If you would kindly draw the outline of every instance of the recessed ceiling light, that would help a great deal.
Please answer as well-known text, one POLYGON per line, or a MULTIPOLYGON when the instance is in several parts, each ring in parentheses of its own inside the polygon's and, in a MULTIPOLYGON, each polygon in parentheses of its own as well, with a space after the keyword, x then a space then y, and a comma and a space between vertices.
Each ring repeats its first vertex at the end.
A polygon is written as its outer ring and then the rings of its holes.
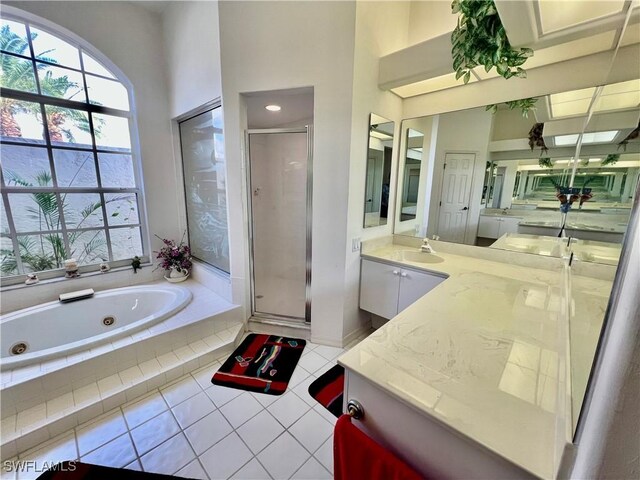
MULTIPOLYGON (((587 133, 583 134, 582 144, 607 143, 612 141, 620 131, 616 130, 614 131, 607 131, 587 133)), ((577 143, 579 135, 577 134, 572 134, 568 135, 559 135, 554 137, 556 147, 557 146, 575 145, 577 143)))
POLYGON ((272 112, 277 112, 281 111, 281 106, 273 104, 274 105, 269 105, 265 106, 265 109, 272 112))

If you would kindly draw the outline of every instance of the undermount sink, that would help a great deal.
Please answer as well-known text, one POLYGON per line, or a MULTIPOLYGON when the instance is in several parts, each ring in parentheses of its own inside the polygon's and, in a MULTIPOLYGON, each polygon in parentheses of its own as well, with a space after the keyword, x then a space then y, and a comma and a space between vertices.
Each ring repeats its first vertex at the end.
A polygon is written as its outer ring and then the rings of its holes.
POLYGON ((442 263, 444 259, 435 254, 431 253, 422 252, 411 250, 402 250, 394 253, 394 260, 403 261, 408 261, 418 263, 424 263, 431 264, 442 263))

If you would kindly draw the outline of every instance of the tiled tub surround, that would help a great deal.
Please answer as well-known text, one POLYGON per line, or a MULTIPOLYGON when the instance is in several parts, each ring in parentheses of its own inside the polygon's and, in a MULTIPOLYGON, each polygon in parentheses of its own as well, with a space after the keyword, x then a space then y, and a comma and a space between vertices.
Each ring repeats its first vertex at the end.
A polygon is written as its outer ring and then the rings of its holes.
POLYGON ((1 434, 3 459, 32 447, 82 422, 151 390, 232 350, 244 328, 239 307, 232 305, 192 279, 180 284, 189 289, 193 296, 192 301, 174 316, 134 334, 103 345, 62 358, 16 369, 2 373, 2 421, 1 434))
MULTIPOLYGON (((571 399, 572 365, 576 349, 593 350, 593 345, 572 344, 569 356, 569 324, 575 321, 589 324, 592 334, 602 322, 612 279, 612 267, 599 266, 609 270, 599 278, 583 278, 571 273, 563 260, 439 242, 431 242, 436 252, 445 261, 435 264, 400 262, 411 267, 448 275, 448 279, 406 309, 338 360, 345 367, 427 418, 468 439, 479 448, 498 455, 523 472, 523 476, 554 478, 558 473, 571 438, 572 415, 571 399), (592 288, 608 294, 589 299, 589 308, 580 308, 582 319, 575 319, 575 304, 581 305, 592 288)), ((394 237, 363 245, 363 257, 379 261, 391 261, 399 251, 419 247, 420 239, 394 237)))
MULTIPOLYGON (((281 396, 267 395, 212 385, 210 379, 227 354, 170 382, 157 385, 145 395, 61 432, 58 436, 18 455, 10 460, 49 462, 76 459, 91 463, 200 479, 298 479, 329 480, 333 469, 332 432, 336 419, 307 393, 308 385, 335 364, 335 360, 344 349, 318 345, 309 342, 292 376, 286 393, 281 396)), ((17 474, 19 480, 34 479, 40 474, 33 471, 17 474)), ((2 480, 16 480, 15 473, 2 472, 2 480)))

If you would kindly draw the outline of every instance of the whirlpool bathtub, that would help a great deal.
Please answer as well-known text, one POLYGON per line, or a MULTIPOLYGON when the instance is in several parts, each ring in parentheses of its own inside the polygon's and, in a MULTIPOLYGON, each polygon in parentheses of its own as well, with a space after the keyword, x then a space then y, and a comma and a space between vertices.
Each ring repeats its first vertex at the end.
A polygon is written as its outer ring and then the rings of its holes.
POLYGON ((166 319, 186 306, 191 299, 191 292, 183 287, 167 285, 146 285, 107 290, 97 293, 91 298, 64 304, 56 301, 17 311, 0 317, 0 326, 2 355, 0 366, 2 370, 6 370, 64 356, 124 337, 166 319))

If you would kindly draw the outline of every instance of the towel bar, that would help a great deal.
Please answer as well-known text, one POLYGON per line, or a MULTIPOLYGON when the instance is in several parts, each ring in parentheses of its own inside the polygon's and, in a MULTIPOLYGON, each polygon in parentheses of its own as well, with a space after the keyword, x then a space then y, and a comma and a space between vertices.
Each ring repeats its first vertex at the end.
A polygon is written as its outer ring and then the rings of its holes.
POLYGON ((354 419, 359 420, 363 419, 365 414, 363 406, 357 400, 351 399, 347 405, 347 414, 354 419))

